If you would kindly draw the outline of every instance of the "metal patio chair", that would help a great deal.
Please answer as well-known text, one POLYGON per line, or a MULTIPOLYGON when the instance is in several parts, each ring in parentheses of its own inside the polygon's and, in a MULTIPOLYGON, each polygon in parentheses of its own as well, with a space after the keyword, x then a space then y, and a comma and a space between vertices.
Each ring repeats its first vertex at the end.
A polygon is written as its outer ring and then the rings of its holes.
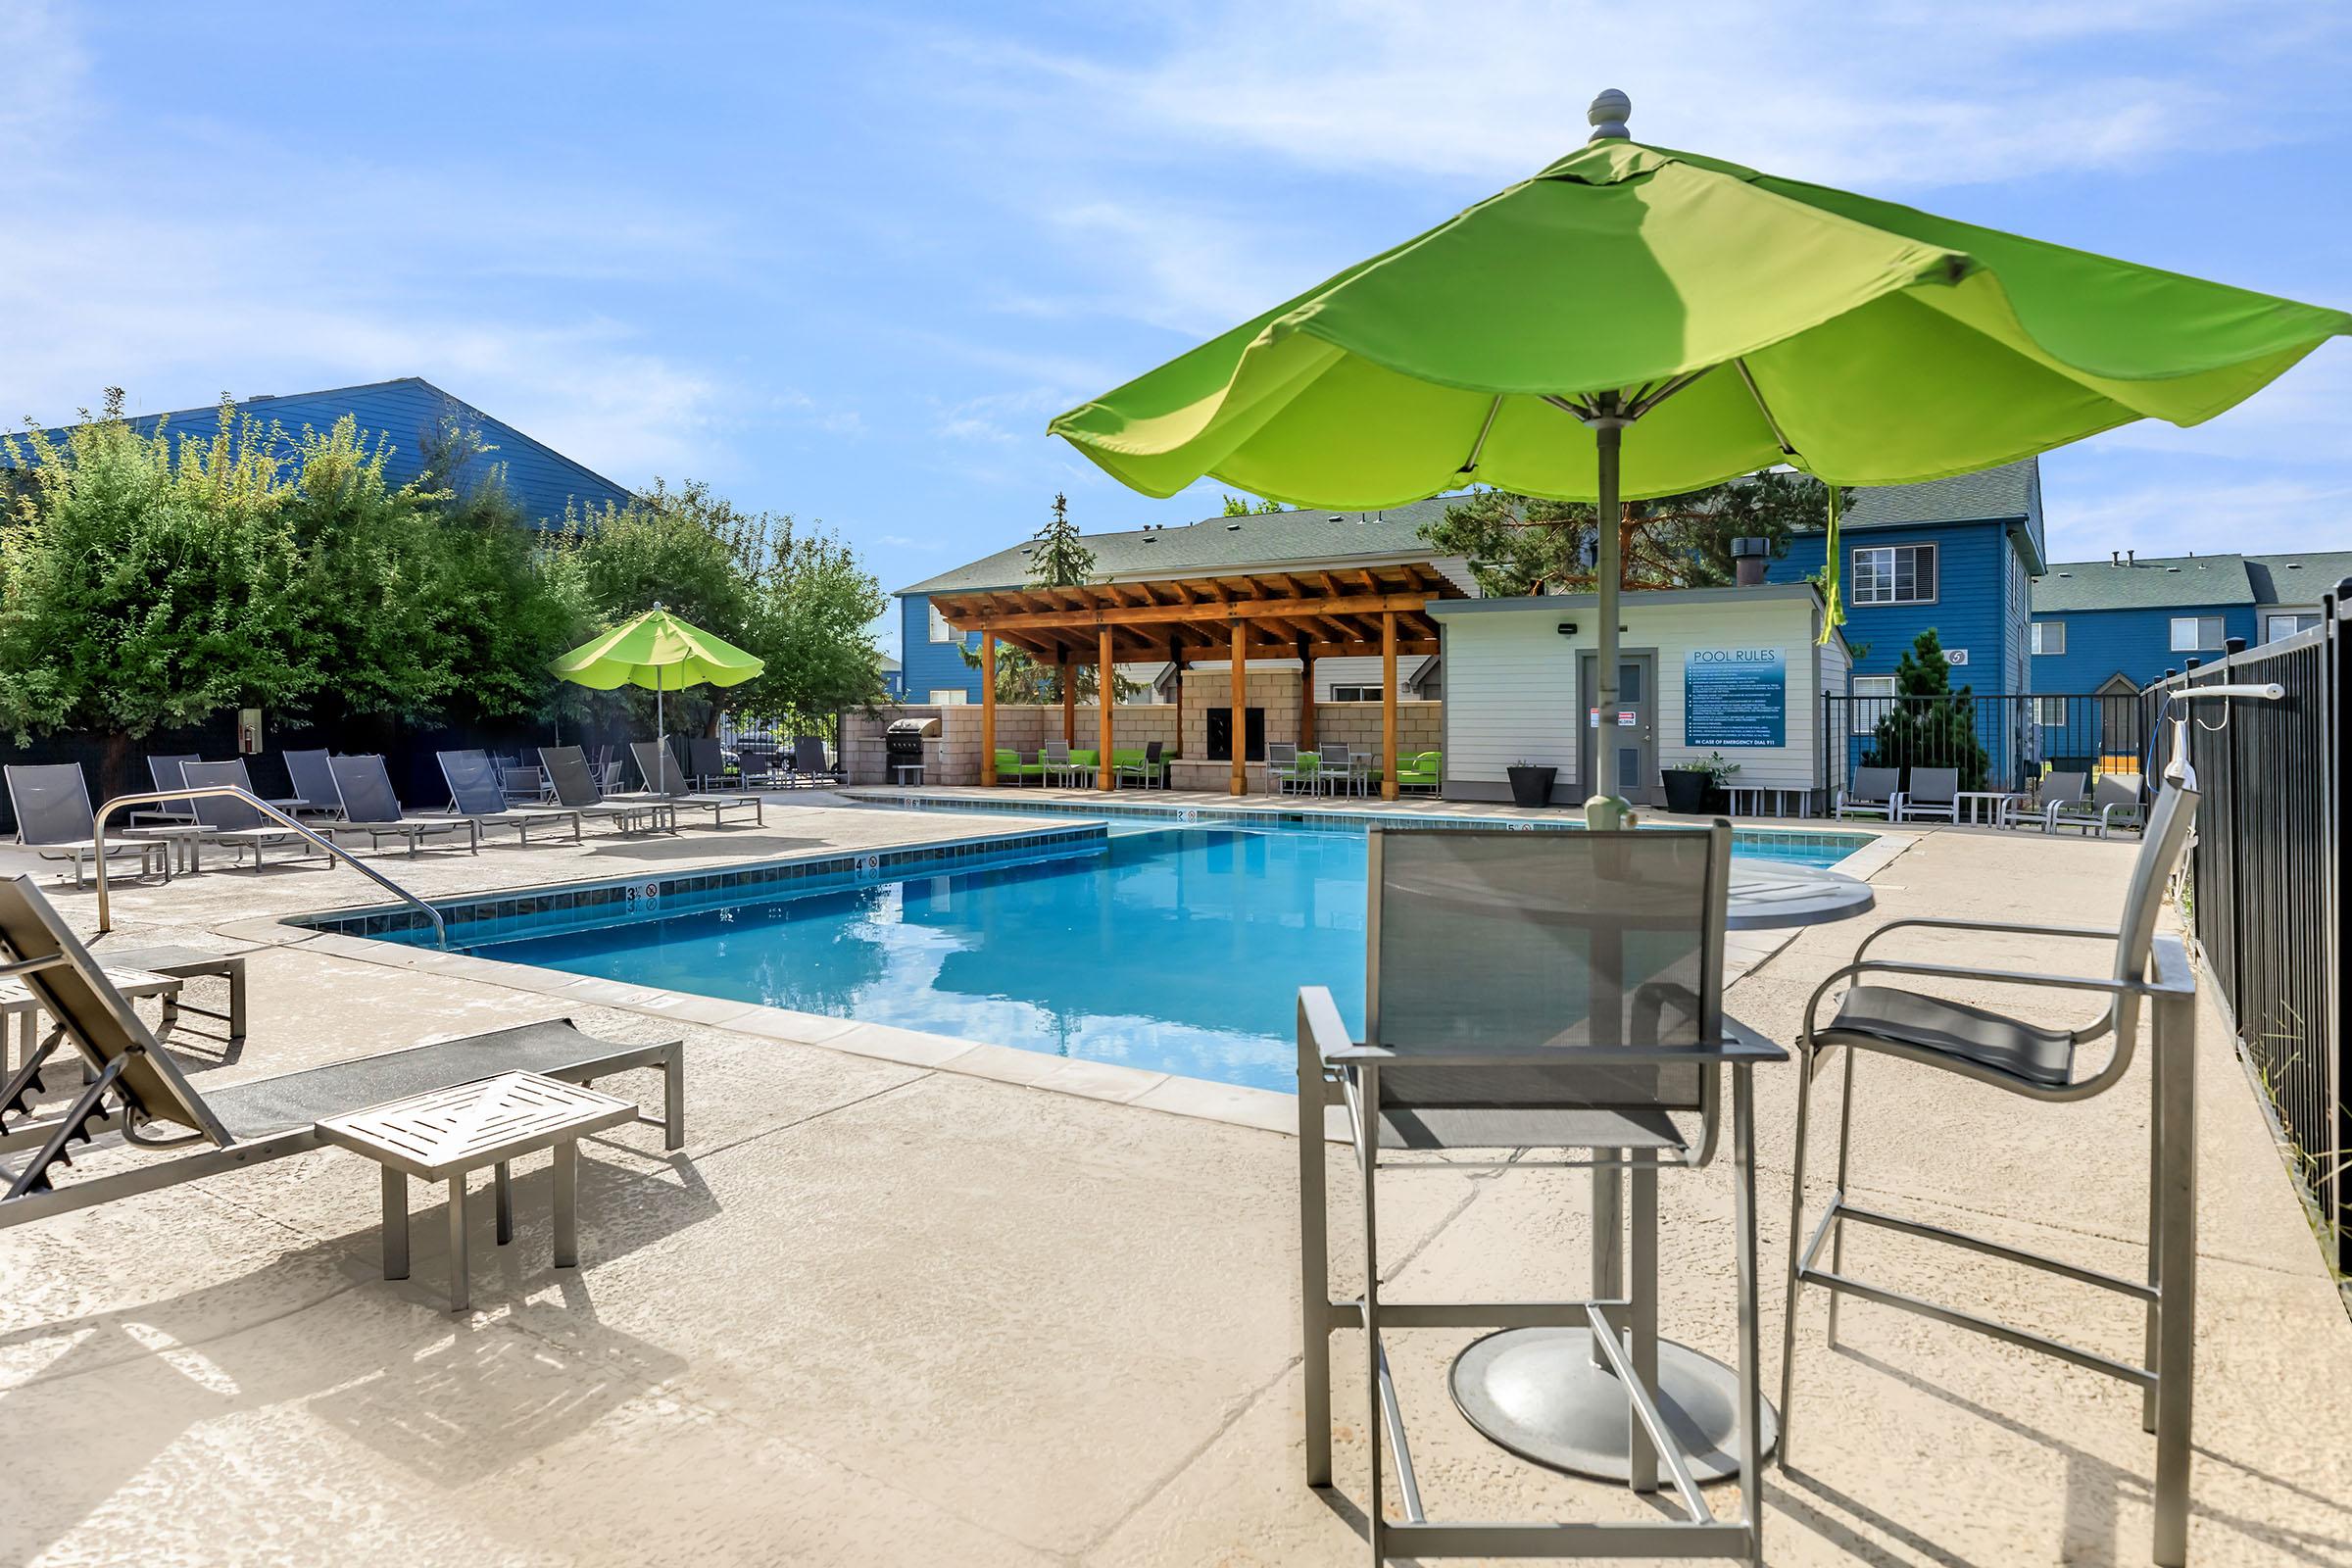
MULTIPOLYGON (((2185 1559, 2194 1298, 2194 983, 2182 943, 2156 933, 2167 882, 2186 841, 2198 795, 2169 781, 2149 817, 2118 929, 2099 929, 1934 918, 1901 919, 1882 926, 1857 948, 1854 959, 1822 982, 1807 1004, 1796 1129, 1781 1405, 1783 1465, 1787 1460, 1799 1288, 1815 1284, 1831 1292, 1829 1336, 1835 1343, 1838 1299, 1845 1295, 1909 1311, 2117 1378, 2143 1391, 2142 1426, 2157 1436, 2155 1562, 2175 1568, 2185 1559), (2153 1076, 2147 1280, 2142 1283, 1854 1203, 1847 1199, 1854 1072, 1859 1052, 1876 1052, 2040 1102, 2079 1102, 2114 1089, 2132 1063, 2143 999, 2151 1004, 2153 1076), (1945 1243, 2124 1296, 2145 1304, 2144 1364, 2128 1363, 1979 1315, 1869 1285, 1843 1273, 1842 1241, 1847 1220, 1945 1243), (1870 950, 1885 936, 1909 927, 2112 942, 2112 973, 2093 977, 1870 957, 1870 950), (1876 983, 1880 976, 1972 984, 1994 982, 2105 997, 2099 1017, 2074 1030, 2031 1023, 1990 1010, 1876 983), (1804 1174, 1812 1081, 1834 1052, 1844 1052, 1835 1192, 1809 1238, 1804 1225, 1804 1174), (2107 1061, 2093 1072, 2078 1071, 2077 1050, 2103 1037, 2115 1041, 2107 1061), (1851 986, 1831 1020, 1818 1020, 1823 1001, 1840 984, 1851 986), (1832 1251, 1826 1269, 1818 1262, 1825 1241, 1832 1251)), ((2064 1171, 2053 1172, 2053 1198, 2062 1196, 2064 1171)))
POLYGON ((1147 743, 1140 754, 1123 760, 1114 760, 1114 776, 1119 779, 1132 778, 1139 780, 1142 788, 1150 790, 1156 779, 1161 788, 1166 786, 1168 774, 1163 756, 1164 744, 1156 739, 1147 743))
POLYGON ((1076 769, 1071 757, 1071 748, 1067 742, 1052 741, 1044 744, 1039 758, 1044 770, 1043 778, 1055 787, 1064 787, 1070 783, 1070 776, 1076 769))
POLYGON ((2131 827, 2145 832, 2145 818, 2142 808, 2143 787, 2141 775, 2103 773, 2095 780, 2089 800, 2058 803, 2050 812, 2050 827, 2078 827, 2102 839, 2109 838, 2115 827, 2131 827))
POLYGON ((1265 746, 1267 778, 1270 792, 1280 795, 1290 793, 1294 784, 1301 781, 1298 760, 1298 747, 1292 743, 1270 743, 1265 746))
POLYGON ((690 788, 687 774, 668 742, 631 742, 631 753, 649 793, 667 802, 672 808, 685 808, 712 810, 712 826, 720 826, 725 811, 749 807, 755 813, 756 824, 763 823, 763 798, 756 793, 701 793, 690 788))
MULTIPOLYGON (((1369 836, 1369 919, 1364 1044, 1349 1040, 1327 989, 1304 987, 1298 997, 1299 1162, 1307 1482, 1332 1485, 1331 1334, 1363 1330, 1370 1494, 1363 1501, 1374 1564, 1398 1557, 1722 1555, 1760 1560, 1763 1427, 1760 1389, 1751 1069, 1788 1054, 1721 1014, 1732 828, 1722 819, 1707 827, 1541 834, 1494 830, 1375 829, 1369 836), (1656 1491, 1662 1465, 1684 1515, 1630 1522, 1454 1523, 1426 1517, 1382 1335, 1392 1329, 1472 1327, 1535 1333, 1577 1365, 1601 1368, 1596 1422, 1635 1491, 1656 1491), (1400 1155, 1529 1149, 1593 1151, 1595 1288, 1592 1299, 1532 1302, 1393 1301, 1381 1296, 1376 1173, 1432 1166, 1400 1155), (1657 1178, 1661 1169, 1703 1166, 1717 1152, 1721 1067, 1730 1065, 1740 1366, 1725 1394, 1736 1419, 1719 1473, 1741 1478, 1740 1517, 1716 1518, 1657 1399, 1657 1178), (1330 1298, 1324 1119, 1330 1104, 1344 1104, 1355 1154, 1363 1231, 1361 1298, 1330 1298), (1633 1278, 1618 1267, 1620 1171, 1631 1160, 1633 1278), (1384 1448, 1393 1448, 1403 1522, 1391 1522, 1384 1504, 1384 1448)), ((1492 1367, 1502 1341, 1491 1335, 1466 1348, 1454 1368, 1455 1402, 1473 1425, 1512 1451, 1576 1468, 1516 1439, 1508 1406, 1485 1398, 1474 1367, 1492 1367)))
POLYGON ((725 751, 720 739, 713 736, 684 737, 683 756, 687 781, 698 791, 723 787, 726 781, 725 751))
POLYGON ((1900 786, 1900 770, 1892 767, 1857 767, 1848 786, 1837 792, 1833 805, 1833 819, 1841 819, 1849 815, 1873 816, 1898 822, 1905 803, 1900 786))
POLYGON ((385 838, 404 843, 411 858, 418 854, 426 838, 464 834, 469 852, 479 854, 481 824, 467 816, 412 816, 404 812, 380 755, 331 757, 330 769, 342 803, 343 818, 328 829, 338 841, 350 836, 367 836, 371 850, 380 849, 385 838))
POLYGON ((329 817, 341 816, 343 808, 331 764, 330 754, 324 750, 285 751, 281 755, 297 804, 288 807, 290 814, 315 814, 329 817))
MULTIPOLYGON (((226 796, 206 796, 192 800, 197 821, 196 839, 204 844, 228 846, 239 857, 250 852, 257 874, 262 867, 265 849, 286 847, 299 859, 323 853, 311 840, 272 821, 245 801, 226 796)), ((186 787, 233 786, 259 798, 242 758, 220 762, 188 761, 179 768, 186 787)))
POLYGON ((576 747, 545 747, 538 751, 559 804, 567 810, 579 813, 581 818, 609 821, 621 833, 644 830, 674 829, 675 814, 666 798, 647 796, 607 800, 590 775, 581 750, 576 747))
POLYGON ((1959 769, 1949 767, 1915 767, 1910 770, 1909 781, 1900 798, 1901 803, 1897 821, 1933 819, 1958 823, 1959 769))
POLYGON ((1354 775, 1348 747, 1343 743, 1324 743, 1316 752, 1317 765, 1311 786, 1318 795, 1328 790, 1335 794, 1344 789, 1351 789, 1354 775))
POLYGON ((2032 804, 2014 811, 2012 821, 2020 823, 2031 821, 2038 825, 2045 834, 2053 832, 2061 812, 2084 802, 2088 788, 2088 773, 2082 771, 2052 771, 2042 776, 2035 788, 2032 804))
POLYGON ((828 760, 824 741, 820 736, 795 736, 792 766, 796 782, 813 786, 823 783, 838 783, 843 781, 843 774, 838 764, 828 760))
POLYGON ((563 807, 509 806, 490 757, 478 750, 438 751, 437 760, 452 800, 446 816, 469 820, 481 827, 512 826, 518 832, 518 842, 526 843, 532 825, 569 825, 575 842, 582 837, 582 813, 563 807))
POLYGON ((318 1120, 508 1071, 531 1071, 578 1085, 640 1067, 662 1070, 664 1146, 674 1152, 684 1144, 684 1065, 681 1040, 637 1046, 597 1040, 564 1019, 530 1023, 199 1092, 27 876, 0 877, 0 956, 57 1025, 0 1089, 0 1228, 132 1197, 322 1147, 318 1120), (72 1167, 71 1147, 110 1133, 145 1149, 191 1148, 172 1158, 130 1163, 60 1184, 54 1178, 72 1167), (68 1041, 90 1072, 61 1111, 32 1103, 47 1067, 68 1041))
MULTIPOLYGON (((95 819, 81 765, 72 762, 40 765, 7 764, 6 785, 17 823, 19 844, 34 849, 42 860, 71 860, 75 888, 85 885, 85 867, 94 858, 95 819)), ((170 847, 164 838, 139 828, 123 829, 126 842, 108 844, 107 857, 136 855, 143 874, 170 876, 170 847)))

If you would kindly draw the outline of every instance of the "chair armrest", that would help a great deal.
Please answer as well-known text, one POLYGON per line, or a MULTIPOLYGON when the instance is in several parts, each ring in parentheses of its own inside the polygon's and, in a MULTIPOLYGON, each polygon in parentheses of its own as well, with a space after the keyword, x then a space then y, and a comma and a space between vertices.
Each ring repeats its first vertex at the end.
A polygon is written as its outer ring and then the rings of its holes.
POLYGON ((1328 988, 1319 986, 1300 987, 1298 994, 1298 1026, 1300 1046, 1311 1046, 1320 1060, 1329 1061, 1335 1054, 1355 1049, 1355 1044, 1346 1027, 1328 988))
POLYGON ((1948 917, 1910 917, 1887 922, 1865 937, 1855 950, 1854 960, 1859 961, 1870 947, 1883 937, 1895 930, 1912 927, 1993 932, 2034 936, 2091 938, 2120 941, 2121 932, 2111 929, 2065 926, 2042 926, 1948 917))
POLYGON ((1788 1052, 1760 1035, 1726 1018, 1723 1039, 1684 1046, 1509 1045, 1398 1049, 1354 1044, 1323 1053, 1323 1060, 1330 1065, 1406 1066, 1411 1068, 1498 1067, 1538 1065, 1567 1066, 1670 1063, 1746 1063, 1787 1060, 1788 1052))
POLYGON ((1841 975, 1889 973, 1954 980, 1966 980, 2115 994, 2147 992, 2146 982, 2117 980, 2111 977, 2049 975, 1956 965, 1898 960, 1872 959, 1853 962, 1836 973, 1841 975))

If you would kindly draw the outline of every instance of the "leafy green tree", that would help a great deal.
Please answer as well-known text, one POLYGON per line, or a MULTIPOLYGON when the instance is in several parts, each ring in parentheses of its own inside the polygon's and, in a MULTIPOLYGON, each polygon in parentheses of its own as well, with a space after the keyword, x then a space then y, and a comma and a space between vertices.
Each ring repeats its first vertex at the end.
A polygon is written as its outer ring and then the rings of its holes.
POLYGON ((847 545, 827 533, 801 530, 790 516, 778 516, 764 530, 765 557, 756 572, 752 617, 744 647, 765 661, 761 676, 724 693, 729 706, 748 713, 788 720, 807 732, 832 715, 851 709, 870 709, 883 701, 884 691, 876 651, 867 628, 888 608, 888 597, 847 545))
POLYGON ((287 493, 265 432, 234 416, 226 405, 212 440, 178 442, 163 427, 143 438, 124 422, 122 391, 109 388, 102 414, 74 427, 60 443, 37 434, 0 443, 20 477, 12 487, 14 509, 0 533, 0 722, 24 745, 32 733, 80 728, 110 735, 106 782, 122 782, 132 744, 159 727, 189 725, 223 708, 296 704, 322 678, 300 621, 301 550, 286 514, 287 493))
POLYGON ((1222 515, 1230 517, 1250 515, 1279 514, 1288 510, 1280 502, 1237 496, 1226 492, 1222 497, 1222 515))
POLYGON ((1972 686, 1963 683, 1955 692, 1937 630, 1932 627, 1921 632, 1897 663, 1895 697, 1874 728, 1873 744, 1862 765, 1889 767, 1953 767, 1959 771, 1961 790, 1984 789, 1989 768, 1989 754, 1977 736, 1972 686))
MULTIPOLYGON (((1828 495, 1817 479, 1791 472, 1767 470, 1703 490, 1627 503, 1622 533, 1623 586, 1629 589, 1716 586, 1735 581, 1731 541, 1743 536, 1765 537, 1774 558, 1785 556, 1791 531, 1824 519, 1828 495)), ((1492 597, 1587 591, 1593 586, 1598 512, 1594 505, 1533 498, 1495 490, 1481 490, 1448 507, 1442 520, 1423 527, 1422 534, 1442 550, 1468 558, 1481 592, 1492 597)))

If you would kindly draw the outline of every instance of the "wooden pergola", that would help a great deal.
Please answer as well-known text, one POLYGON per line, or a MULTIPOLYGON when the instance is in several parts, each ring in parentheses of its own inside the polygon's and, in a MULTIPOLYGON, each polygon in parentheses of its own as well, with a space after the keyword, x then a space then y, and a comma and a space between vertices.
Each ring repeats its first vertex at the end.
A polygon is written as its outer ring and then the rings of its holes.
POLYGON ((1461 590, 1427 562, 1294 570, 1256 570, 1169 579, 939 593, 930 602, 950 626, 982 634, 982 783, 995 784, 995 662, 1000 639, 1058 670, 1065 742, 1075 743, 1075 687, 1070 670, 1091 656, 1098 668, 1099 789, 1116 789, 1111 760, 1113 664, 1125 661, 1167 661, 1179 667, 1179 736, 1181 728, 1181 669, 1188 664, 1231 662, 1232 755, 1229 793, 1246 794, 1246 677, 1249 658, 1298 659, 1302 664, 1300 749, 1313 747, 1313 663, 1318 658, 1380 656, 1383 660, 1383 796, 1396 796, 1397 657, 1438 652, 1438 627, 1425 609, 1432 600, 1464 596, 1461 590))

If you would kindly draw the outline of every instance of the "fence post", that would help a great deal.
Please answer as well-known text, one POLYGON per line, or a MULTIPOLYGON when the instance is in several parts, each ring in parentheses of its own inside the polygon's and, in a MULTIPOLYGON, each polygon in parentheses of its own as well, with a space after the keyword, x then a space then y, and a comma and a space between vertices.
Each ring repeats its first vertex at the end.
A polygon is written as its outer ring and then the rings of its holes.
POLYGON ((2346 791, 2352 788, 2352 722, 2346 705, 2352 702, 2352 637, 2346 637, 2343 616, 2352 613, 2352 578, 2345 578, 2323 601, 2322 710, 2319 717, 2325 782, 2323 825, 2329 853, 2325 871, 2324 906, 2327 929, 2327 1033, 2322 1063, 2325 1102, 2331 1109, 2332 1135, 2323 1169, 2323 1188, 2315 1195, 2332 1238, 2332 1263, 2339 1272, 2352 1272, 2352 1173, 2343 1168, 2352 1157, 2352 1017, 2348 1017, 2341 968, 2347 950, 2346 879, 2352 868, 2342 830, 2352 817, 2346 791))

